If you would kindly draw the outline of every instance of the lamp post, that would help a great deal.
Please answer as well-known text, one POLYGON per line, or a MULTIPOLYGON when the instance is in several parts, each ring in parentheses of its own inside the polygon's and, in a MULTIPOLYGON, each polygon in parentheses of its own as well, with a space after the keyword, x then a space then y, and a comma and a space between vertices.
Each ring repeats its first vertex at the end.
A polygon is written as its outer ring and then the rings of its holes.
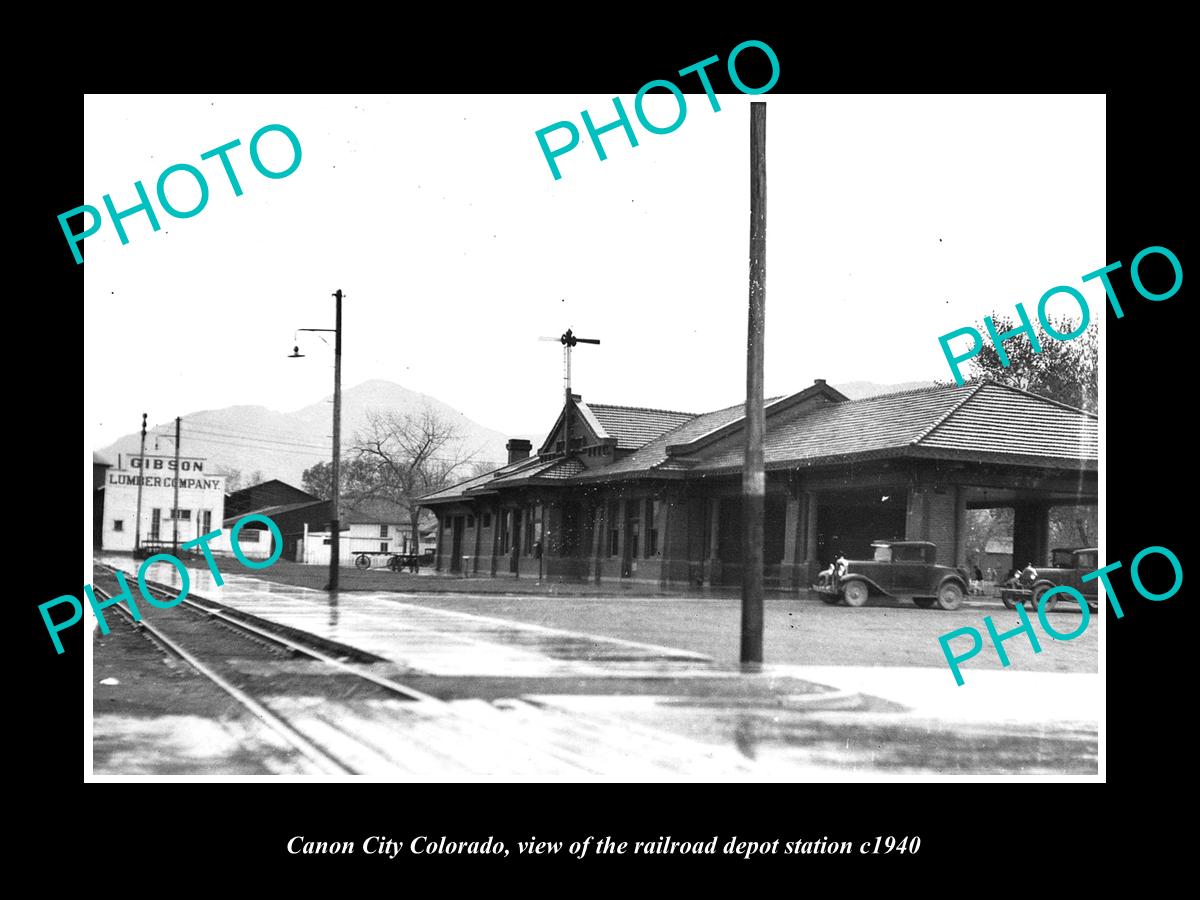
MULTIPOLYGON (((342 303, 343 293, 340 289, 331 294, 336 300, 334 329, 303 328, 298 331, 335 333, 335 358, 332 449, 331 550, 329 581, 325 589, 329 591, 337 591, 339 583, 340 543, 340 452, 341 408, 342 303)), ((300 358, 304 356, 296 345, 288 358, 300 358)))

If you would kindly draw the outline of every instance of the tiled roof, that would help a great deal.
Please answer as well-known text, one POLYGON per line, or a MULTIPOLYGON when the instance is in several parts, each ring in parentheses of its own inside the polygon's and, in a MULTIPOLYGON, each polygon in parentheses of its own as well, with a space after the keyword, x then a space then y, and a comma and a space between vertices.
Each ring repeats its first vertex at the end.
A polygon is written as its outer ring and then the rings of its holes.
POLYGON ((600 424, 609 437, 616 438, 618 449, 637 449, 670 430, 695 418, 695 414, 675 411, 599 404, 585 404, 588 410, 600 424))
POLYGON ((525 473, 529 470, 547 465, 545 461, 536 456, 525 458, 498 468, 490 472, 479 475, 421 497, 418 502, 437 501, 457 498, 468 490, 477 490, 485 487, 495 479, 518 473, 525 473))
POLYGON ((994 384, 983 384, 980 390, 972 395, 946 419, 921 438, 918 444, 923 447, 1003 454, 1096 459, 1098 455, 1098 422, 1096 417, 1036 395, 994 384))
POLYGON ((568 458, 558 461, 558 463, 539 473, 540 477, 559 479, 566 479, 571 478, 585 471, 585 466, 578 460, 574 458, 568 458))
MULTIPOLYGON (((851 401, 830 402, 817 388, 768 402, 763 459, 768 469, 859 458, 910 454, 951 458, 964 455, 1004 462, 1041 464, 1082 460, 1094 462, 1098 459, 1098 417, 1031 393, 992 383, 917 389, 851 401), (807 397, 816 397, 817 403, 806 409, 807 397)), ((649 475, 713 474, 741 469, 744 453, 739 423, 745 413, 742 403, 720 410, 696 416, 622 407, 591 406, 599 419, 602 411, 642 412, 679 418, 677 424, 650 439, 629 456, 590 470, 572 458, 530 459, 424 499, 448 499, 535 477, 571 480, 578 484, 649 475)))
MULTIPOLYGON (((1096 458, 1098 454, 1098 433, 1096 417, 1045 398, 997 384, 986 383, 921 389, 820 406, 773 431, 768 417, 764 442, 764 461, 767 467, 781 467, 789 463, 873 454, 918 447, 930 451, 964 451, 974 454, 1062 459, 1096 458)), ((741 467, 743 452, 740 446, 726 446, 720 453, 703 459, 694 467, 703 472, 741 467)))
POLYGON ((609 465, 590 470, 581 476, 581 480, 593 481, 605 479, 614 475, 645 471, 655 468, 667 460, 666 447, 670 444, 686 443, 733 422, 744 415, 744 402, 721 410, 699 415, 658 436, 632 454, 609 465))
POLYGON ((484 475, 474 477, 423 496, 419 498, 420 502, 443 500, 460 496, 465 489, 485 482, 491 479, 494 473, 488 473, 484 475))
POLYGON ((497 487, 523 482, 532 478, 546 478, 558 480, 568 479, 584 471, 584 465, 575 458, 554 457, 548 460, 534 459, 535 465, 523 466, 498 475, 489 481, 467 488, 465 492, 489 491, 497 487))

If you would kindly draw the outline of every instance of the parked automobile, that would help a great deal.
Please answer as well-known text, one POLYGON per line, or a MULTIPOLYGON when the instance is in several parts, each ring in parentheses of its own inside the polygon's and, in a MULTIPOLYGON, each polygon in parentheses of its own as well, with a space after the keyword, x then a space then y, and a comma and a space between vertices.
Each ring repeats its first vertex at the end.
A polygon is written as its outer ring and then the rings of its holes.
POLYGON ((969 576, 965 569, 936 564, 936 544, 925 541, 877 541, 872 543, 874 557, 869 560, 847 560, 842 567, 842 572, 827 578, 823 583, 813 586, 825 603, 835 604, 844 600, 847 606, 863 606, 871 596, 884 596, 903 600, 911 599, 917 607, 932 608, 935 603, 945 610, 958 609, 968 589, 969 576))
MULTIPOLYGON (((1026 605, 1032 610, 1036 610, 1044 593, 1053 587, 1063 585, 1073 587, 1084 596, 1090 611, 1097 612, 1098 578, 1084 583, 1082 576, 1094 572, 1098 566, 1098 548, 1084 548, 1074 550, 1056 549, 1051 552, 1053 566, 1046 568, 1036 568, 1036 575, 1029 584, 1018 584, 1001 590, 1001 600, 1007 608, 1012 609, 1019 603, 1026 605)), ((1047 600, 1045 608, 1048 613, 1053 610, 1063 595, 1057 594, 1047 600)))

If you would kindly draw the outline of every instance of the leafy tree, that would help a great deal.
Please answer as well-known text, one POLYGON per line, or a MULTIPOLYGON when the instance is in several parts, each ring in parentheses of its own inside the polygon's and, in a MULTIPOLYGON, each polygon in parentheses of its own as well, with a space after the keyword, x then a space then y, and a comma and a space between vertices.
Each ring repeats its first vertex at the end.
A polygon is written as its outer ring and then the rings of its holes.
POLYGON ((1014 511, 1012 507, 997 507, 987 509, 967 510, 967 530, 965 544, 967 562, 982 560, 988 542, 994 538, 1011 538, 1014 519, 1014 511))
MULTIPOLYGON (((1065 404, 1096 413, 1098 406, 1098 332, 1095 323, 1091 323, 1079 337, 1063 341, 1048 334, 1039 324, 1035 324, 1041 351, 1036 353, 1027 334, 1023 333, 1002 342, 1010 364, 1003 365, 998 352, 988 336, 986 327, 981 322, 977 329, 985 337, 979 355, 968 361, 964 376, 965 382, 993 381, 1045 396, 1065 404)), ((997 334, 1010 331, 1019 323, 1005 315, 992 315, 992 321, 997 334)), ((1049 322, 1058 333, 1071 333, 1079 324, 1067 317, 1053 318, 1049 322)))
MULTIPOLYGON (((376 466, 371 460, 356 456, 342 458, 340 467, 341 495, 345 497, 372 496, 381 480, 376 471, 376 466)), ((305 470, 302 476, 302 486, 305 491, 323 499, 330 499, 332 495, 332 462, 321 462, 305 470)))

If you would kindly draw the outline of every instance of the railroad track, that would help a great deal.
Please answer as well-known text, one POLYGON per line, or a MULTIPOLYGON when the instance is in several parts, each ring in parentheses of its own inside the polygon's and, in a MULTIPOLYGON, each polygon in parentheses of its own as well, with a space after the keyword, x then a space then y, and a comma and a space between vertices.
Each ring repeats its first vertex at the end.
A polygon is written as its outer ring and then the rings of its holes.
MULTIPOLYGON (((505 747, 527 758, 540 757, 584 776, 601 774, 570 750, 537 748, 518 731, 493 717, 481 733, 479 721, 464 719, 449 703, 357 664, 333 656, 321 649, 230 615, 218 604, 204 598, 207 606, 186 597, 170 610, 161 610, 168 616, 182 609, 211 621, 217 621, 250 641, 284 653, 306 657, 336 672, 368 682, 394 696, 458 720, 467 740, 483 742, 497 748, 505 747)), ((226 694, 325 774, 339 776, 364 774, 332 750, 306 735, 283 716, 223 675, 146 618, 136 621, 123 604, 117 603, 107 609, 118 609, 124 619, 161 646, 164 652, 178 658, 226 694)), ((175 588, 146 580, 146 590, 166 601, 174 601, 177 595, 175 588)), ((354 745, 362 742, 354 733, 338 728, 337 741, 354 745)), ((97 585, 92 588, 100 600, 112 599, 112 593, 97 585)), ((112 574, 119 570, 113 566, 95 561, 95 569, 112 574)), ((133 577, 131 572, 121 570, 124 575, 133 577)))
MULTIPOLYGON (((134 628, 147 634, 168 653, 178 658, 235 700, 238 704, 326 774, 337 775, 353 775, 360 774, 348 764, 319 747, 283 718, 191 653, 181 644, 145 618, 137 622, 123 604, 115 604, 108 609, 117 609, 134 628)), ((332 656, 322 650, 231 616, 220 609, 205 606, 185 597, 177 606, 210 620, 217 620, 235 632, 261 645, 306 657, 339 672, 364 680, 407 701, 416 701, 442 707, 448 706, 443 701, 359 665, 332 656)), ((172 590, 147 580, 147 592, 172 602, 176 595, 172 590)), ((111 599, 112 593, 96 586, 95 592, 101 600, 111 599)), ((95 567, 112 574, 117 571, 114 567, 97 562, 95 567)))

